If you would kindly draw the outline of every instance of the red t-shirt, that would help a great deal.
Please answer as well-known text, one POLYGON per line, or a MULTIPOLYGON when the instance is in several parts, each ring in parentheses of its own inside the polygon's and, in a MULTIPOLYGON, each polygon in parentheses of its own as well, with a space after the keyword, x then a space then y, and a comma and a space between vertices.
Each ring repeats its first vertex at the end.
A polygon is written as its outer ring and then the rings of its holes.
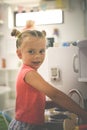
POLYGON ((36 89, 31 86, 24 81, 24 76, 25 78, 26 73, 33 70, 31 67, 24 65, 23 65, 18 75, 16 85, 16 119, 20 121, 32 124, 43 124, 44 122, 44 117, 45 101, 45 95, 41 92, 40 92, 36 89))

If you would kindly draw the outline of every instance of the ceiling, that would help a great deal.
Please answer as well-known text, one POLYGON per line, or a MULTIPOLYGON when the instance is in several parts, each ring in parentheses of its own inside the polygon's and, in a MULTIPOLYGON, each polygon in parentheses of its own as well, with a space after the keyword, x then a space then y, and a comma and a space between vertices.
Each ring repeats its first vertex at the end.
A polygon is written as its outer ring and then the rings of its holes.
POLYGON ((21 7, 27 8, 28 7, 37 7, 41 6, 43 8, 50 6, 51 6, 52 9, 55 3, 53 2, 56 0, 0 0, 0 4, 8 4, 12 6, 10 7, 15 7, 13 8, 18 7, 20 8, 21 7), (49 3, 50 3, 50 4, 49 5, 49 3))
POLYGON ((28 5, 26 4, 30 5, 33 4, 34 5, 38 5, 39 4, 41 0, 0 0, 0 3, 4 4, 7 3, 5 4, 18 5, 25 5, 23 4, 28 5))

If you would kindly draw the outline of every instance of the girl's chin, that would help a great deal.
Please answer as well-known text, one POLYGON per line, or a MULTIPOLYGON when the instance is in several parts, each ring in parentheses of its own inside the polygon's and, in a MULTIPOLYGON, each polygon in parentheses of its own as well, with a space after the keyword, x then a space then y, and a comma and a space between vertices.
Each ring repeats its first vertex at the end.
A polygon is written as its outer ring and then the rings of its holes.
POLYGON ((39 65, 32 65, 26 64, 32 68, 37 69, 41 66, 39 65))
POLYGON ((36 71, 40 66, 35 67, 37 66, 33 67, 36 71))
POLYGON ((41 65, 35 65, 33 68, 37 70, 40 66, 41 65))
POLYGON ((42 65, 40 64, 31 64, 33 65, 28 65, 30 66, 34 69, 36 70, 42 65))

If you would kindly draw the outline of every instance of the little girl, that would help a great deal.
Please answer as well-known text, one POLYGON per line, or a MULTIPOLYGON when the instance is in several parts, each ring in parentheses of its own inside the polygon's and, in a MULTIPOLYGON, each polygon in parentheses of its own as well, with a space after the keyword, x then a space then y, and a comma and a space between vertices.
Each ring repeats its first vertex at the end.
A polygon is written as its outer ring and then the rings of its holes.
POLYGON ((17 37, 16 45, 17 49, 16 51, 17 55, 22 61, 23 64, 22 65, 18 74, 16 85, 16 100, 15 117, 10 124, 8 130, 43 130, 44 118, 44 112, 45 108, 51 107, 60 106, 66 109, 71 112, 76 114, 85 122, 87 122, 87 112, 84 110, 76 103, 65 94, 59 90, 54 87, 42 78, 38 72, 37 71, 39 67, 40 67, 44 60, 45 56, 46 42, 46 38, 44 33, 36 30, 26 30, 21 33, 21 32, 15 29, 13 29, 11 33, 11 36, 13 36, 17 37), (49 102, 46 102, 45 98, 46 95, 51 99, 53 100, 49 102))

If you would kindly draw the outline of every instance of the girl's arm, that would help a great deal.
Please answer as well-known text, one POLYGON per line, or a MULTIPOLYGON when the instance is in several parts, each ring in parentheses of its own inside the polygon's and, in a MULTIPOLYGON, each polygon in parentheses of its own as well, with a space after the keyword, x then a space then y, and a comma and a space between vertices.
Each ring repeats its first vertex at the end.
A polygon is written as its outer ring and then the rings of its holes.
POLYGON ((36 71, 30 71, 30 72, 26 74, 25 78, 25 82, 26 82, 32 86, 33 87, 42 92, 50 98, 54 102, 58 105, 66 109, 71 112, 76 114, 84 120, 84 122, 86 122, 87 124, 87 112, 82 108, 75 102, 69 97, 61 91, 57 89, 44 80, 36 71))

